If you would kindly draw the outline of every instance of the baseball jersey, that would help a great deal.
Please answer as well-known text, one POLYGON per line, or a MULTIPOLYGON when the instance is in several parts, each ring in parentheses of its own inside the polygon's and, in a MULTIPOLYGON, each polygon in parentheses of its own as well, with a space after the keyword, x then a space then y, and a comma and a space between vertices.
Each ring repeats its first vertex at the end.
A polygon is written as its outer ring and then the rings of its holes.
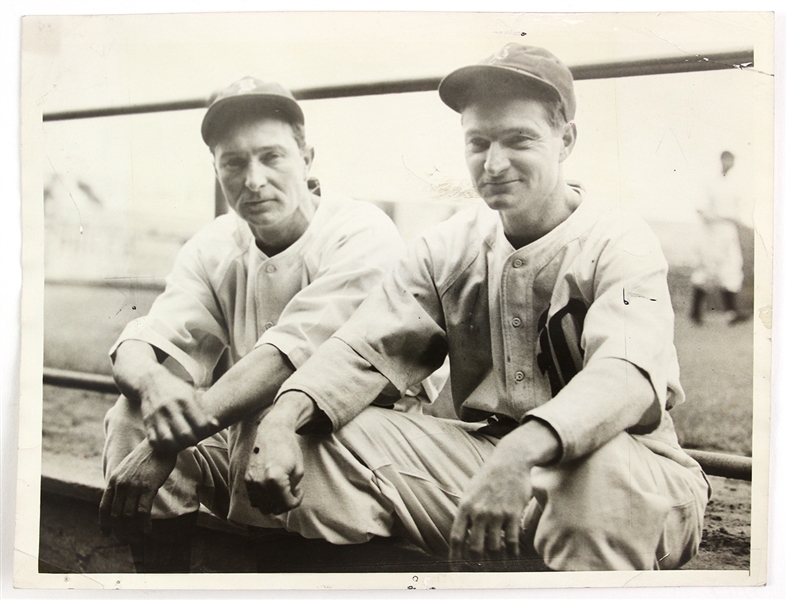
POLYGON ((562 460, 570 460, 590 452, 622 430, 642 437, 651 449, 692 467, 697 465, 681 451, 667 410, 684 401, 673 338, 673 313, 666 279, 667 265, 656 237, 642 220, 586 196, 577 185, 583 201, 567 219, 543 237, 517 250, 506 239, 498 213, 480 203, 430 230, 410 246, 408 254, 333 338, 298 372, 282 386, 280 394, 292 389, 308 393, 337 429, 350 420, 380 391, 376 372, 400 393, 427 375, 449 355, 453 402, 461 420, 479 421, 495 415, 521 422, 534 417, 549 423, 562 441, 562 460), (653 386, 653 398, 629 398, 620 390, 608 395, 606 387, 620 385, 624 362, 635 365, 653 386))
POLYGON ((283 251, 269 258, 258 248, 248 224, 233 212, 219 217, 200 231, 184 245, 167 280, 165 291, 156 299, 148 315, 130 323, 110 351, 111 356, 119 344, 128 339, 144 341, 161 350, 186 372, 196 387, 209 387, 214 370, 225 349, 229 351, 229 361, 232 365, 259 344, 272 344, 297 368, 347 319, 403 251, 403 243, 393 223, 382 211, 372 205, 337 196, 322 196, 311 222, 302 236, 283 251))

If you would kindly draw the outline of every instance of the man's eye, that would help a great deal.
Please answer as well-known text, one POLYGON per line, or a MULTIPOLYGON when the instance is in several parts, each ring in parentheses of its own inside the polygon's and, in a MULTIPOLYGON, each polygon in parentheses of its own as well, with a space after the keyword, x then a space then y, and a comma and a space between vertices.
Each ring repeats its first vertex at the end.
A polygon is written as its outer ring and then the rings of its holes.
POLYGON ((531 138, 523 136, 516 136, 509 141, 510 146, 516 148, 525 148, 531 145, 535 141, 531 138))
POLYGON ((478 138, 472 138, 467 141, 467 147, 472 151, 477 152, 486 150, 489 146, 489 143, 485 140, 478 138))
POLYGON ((245 167, 246 161, 239 159, 230 159, 223 162, 223 167, 230 169, 239 169, 245 167))

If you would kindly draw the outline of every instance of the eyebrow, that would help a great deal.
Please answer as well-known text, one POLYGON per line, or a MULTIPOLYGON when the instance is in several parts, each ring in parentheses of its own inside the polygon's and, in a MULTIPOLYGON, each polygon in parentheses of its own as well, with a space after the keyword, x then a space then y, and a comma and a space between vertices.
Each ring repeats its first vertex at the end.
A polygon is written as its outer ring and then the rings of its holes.
MULTIPOLYGON (((517 126, 504 129, 501 131, 494 131, 495 135, 506 137, 515 134, 522 134, 540 137, 542 133, 534 128, 526 126, 517 126)), ((465 132, 465 137, 470 137, 480 135, 482 136, 486 135, 487 131, 476 128, 471 128, 465 132)))
MULTIPOLYGON (((287 150, 285 146, 278 144, 274 144, 269 146, 259 146, 252 149, 252 153, 262 153, 271 151, 276 150, 282 151, 287 150)), ((244 155, 248 153, 244 150, 239 150, 221 149, 221 156, 223 157, 229 155, 244 155)))

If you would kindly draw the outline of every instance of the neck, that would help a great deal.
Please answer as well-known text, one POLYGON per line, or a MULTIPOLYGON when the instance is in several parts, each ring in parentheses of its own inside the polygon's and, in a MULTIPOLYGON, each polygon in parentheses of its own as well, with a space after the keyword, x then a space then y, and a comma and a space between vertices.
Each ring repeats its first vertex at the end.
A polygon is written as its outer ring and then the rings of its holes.
POLYGON ((268 227, 252 227, 252 232, 255 238, 257 247, 268 256, 273 256, 285 250, 299 239, 304 234, 312 220, 319 203, 318 197, 306 192, 298 208, 286 224, 279 224, 268 227))
POLYGON ((506 237, 515 249, 519 249, 539 239, 551 231, 570 216, 579 205, 581 201, 581 197, 578 191, 562 181, 554 193, 542 201, 531 206, 529 211, 524 212, 504 211, 499 212, 506 237))

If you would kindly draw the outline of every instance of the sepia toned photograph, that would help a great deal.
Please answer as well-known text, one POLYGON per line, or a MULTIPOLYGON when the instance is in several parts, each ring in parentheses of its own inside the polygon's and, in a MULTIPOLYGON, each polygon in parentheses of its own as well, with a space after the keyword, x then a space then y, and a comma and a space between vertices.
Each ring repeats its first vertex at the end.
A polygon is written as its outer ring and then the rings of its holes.
POLYGON ((271 12, 149 15, 29 16, 22 20, 23 315, 15 585, 24 588, 314 589, 319 588, 588 587, 635 585, 752 586, 767 581, 774 173, 774 17, 772 13, 544 13, 271 12))

